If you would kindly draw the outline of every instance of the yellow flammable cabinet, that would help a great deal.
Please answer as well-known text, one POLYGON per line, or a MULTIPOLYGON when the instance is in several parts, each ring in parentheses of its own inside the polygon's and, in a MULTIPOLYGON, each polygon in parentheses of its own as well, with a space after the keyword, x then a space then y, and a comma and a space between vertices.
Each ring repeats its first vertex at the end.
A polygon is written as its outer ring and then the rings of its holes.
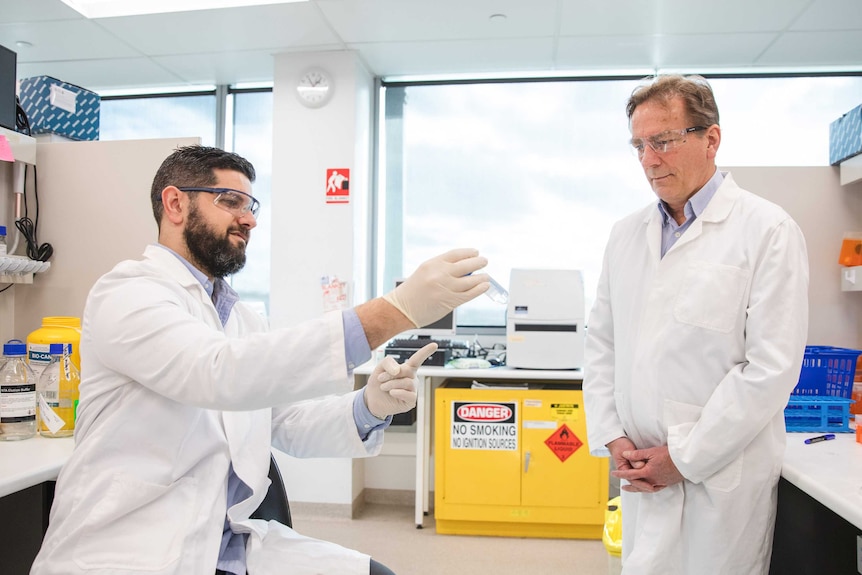
POLYGON ((448 380, 435 390, 435 510, 436 528, 439 533, 531 537, 601 539, 608 496, 609 459, 590 456, 588 447, 581 384, 530 384, 530 388, 471 389, 470 383, 448 380))

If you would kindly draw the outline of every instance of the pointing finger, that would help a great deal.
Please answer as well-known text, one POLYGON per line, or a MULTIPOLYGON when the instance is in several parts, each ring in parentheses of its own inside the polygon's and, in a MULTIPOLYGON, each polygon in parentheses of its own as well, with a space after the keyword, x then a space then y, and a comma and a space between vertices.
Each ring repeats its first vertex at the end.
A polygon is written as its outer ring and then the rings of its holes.
POLYGON ((415 352, 415 353, 411 355, 405 363, 411 367, 418 368, 436 351, 438 347, 436 342, 431 342, 415 352))

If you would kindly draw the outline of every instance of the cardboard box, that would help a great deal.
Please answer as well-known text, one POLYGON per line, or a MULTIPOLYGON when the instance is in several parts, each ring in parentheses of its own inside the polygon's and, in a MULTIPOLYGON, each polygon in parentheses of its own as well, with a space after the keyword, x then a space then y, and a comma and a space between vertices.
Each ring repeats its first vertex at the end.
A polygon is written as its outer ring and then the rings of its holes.
POLYGON ((829 133, 829 161, 831 165, 835 165, 862 152, 862 104, 860 104, 830 124, 829 133))
POLYGON ((20 103, 28 118, 32 135, 51 133, 60 135, 75 140, 98 140, 100 121, 100 98, 98 94, 72 84, 58 80, 49 76, 36 76, 20 80, 18 89, 20 103))

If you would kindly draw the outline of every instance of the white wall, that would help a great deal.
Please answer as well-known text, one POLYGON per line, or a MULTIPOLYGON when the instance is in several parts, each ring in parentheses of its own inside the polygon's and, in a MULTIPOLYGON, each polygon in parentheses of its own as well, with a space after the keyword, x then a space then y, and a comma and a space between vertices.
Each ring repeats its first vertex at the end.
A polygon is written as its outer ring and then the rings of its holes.
MULTIPOLYGON (((272 327, 284 327, 319 316, 324 311, 320 283, 321 275, 334 275, 352 285, 365 286, 367 264, 358 269, 357 262, 367 261, 367 246, 354 244, 356 236, 367 236, 368 198, 370 186, 371 124, 374 80, 352 51, 280 54, 275 57, 274 79, 272 209, 277 216, 273 221, 270 306, 272 327), (317 110, 301 106, 295 94, 296 81, 304 70, 312 66, 326 69, 334 79, 333 97, 327 105, 317 110), (350 204, 327 204, 325 200, 326 168, 350 168, 350 204)), ((362 460, 328 459, 298 460, 277 453, 291 501, 344 505, 353 505, 362 493, 364 472, 362 460)), ((355 299, 364 298, 365 290, 360 288, 355 299)), ((346 389, 352 389, 352 382, 345 380, 346 389)))

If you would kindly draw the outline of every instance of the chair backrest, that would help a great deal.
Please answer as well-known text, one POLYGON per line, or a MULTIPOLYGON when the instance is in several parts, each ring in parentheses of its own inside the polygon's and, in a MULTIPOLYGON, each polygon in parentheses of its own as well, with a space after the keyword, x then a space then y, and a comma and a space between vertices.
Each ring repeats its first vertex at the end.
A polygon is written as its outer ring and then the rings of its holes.
POLYGON ((265 497, 257 509, 250 518, 266 520, 274 520, 292 528, 292 521, 290 511, 289 502, 283 480, 273 455, 271 455, 270 463, 269 476, 271 484, 265 497))

